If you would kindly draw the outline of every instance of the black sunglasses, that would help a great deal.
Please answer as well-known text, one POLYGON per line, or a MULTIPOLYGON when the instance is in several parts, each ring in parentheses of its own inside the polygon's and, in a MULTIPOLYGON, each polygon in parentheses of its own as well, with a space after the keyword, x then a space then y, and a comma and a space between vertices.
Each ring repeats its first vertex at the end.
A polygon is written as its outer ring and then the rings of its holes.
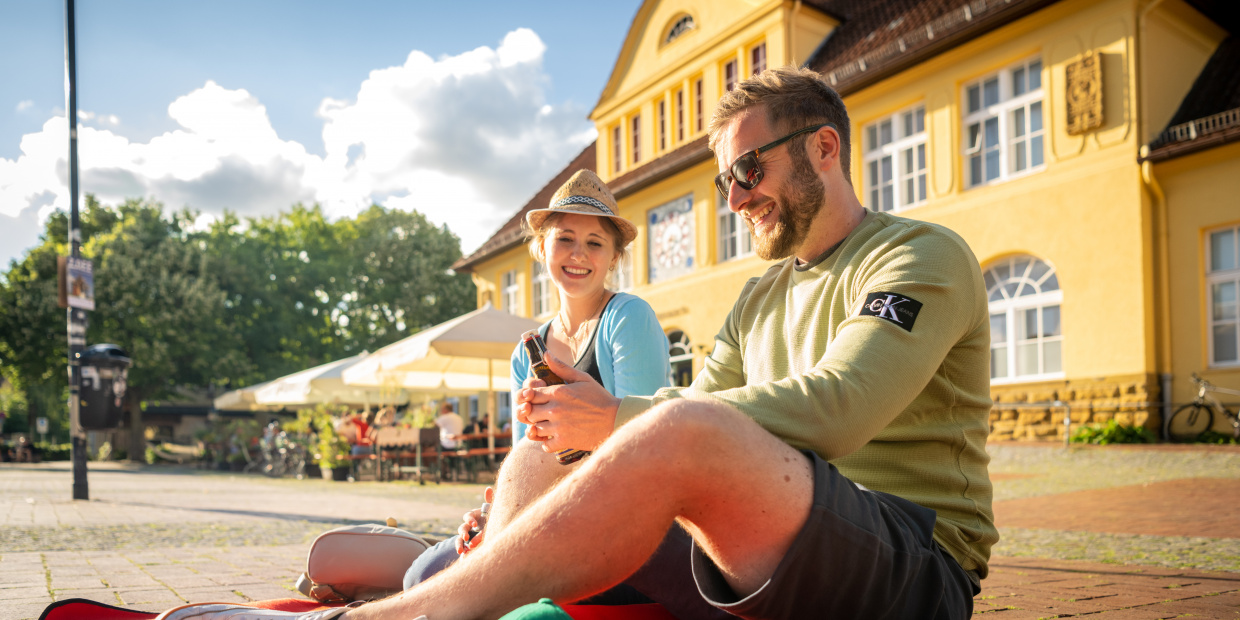
POLYGON ((804 128, 789 134, 757 149, 747 152, 735 160, 727 170, 717 175, 714 180, 716 187, 725 200, 729 198, 731 183, 734 181, 744 189, 751 190, 758 185, 764 176, 759 160, 760 155, 803 133, 816 131, 824 127, 830 127, 839 131, 833 123, 825 123, 804 128))

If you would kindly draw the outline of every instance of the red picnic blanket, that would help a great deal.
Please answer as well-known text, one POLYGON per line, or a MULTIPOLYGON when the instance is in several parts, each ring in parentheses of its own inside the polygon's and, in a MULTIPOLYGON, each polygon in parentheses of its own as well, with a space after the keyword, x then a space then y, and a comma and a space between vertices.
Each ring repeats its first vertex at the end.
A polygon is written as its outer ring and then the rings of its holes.
MULTIPOLYGON (((39 620, 150 620, 157 617, 158 613, 135 611, 84 599, 76 598, 53 603, 44 610, 39 620)), ((563 609, 576 620, 677 620, 661 606, 656 604, 616 606, 580 605, 563 605, 563 609)), ((251 605, 257 608, 297 612, 306 612, 328 608, 316 601, 289 598, 256 602, 251 605)))

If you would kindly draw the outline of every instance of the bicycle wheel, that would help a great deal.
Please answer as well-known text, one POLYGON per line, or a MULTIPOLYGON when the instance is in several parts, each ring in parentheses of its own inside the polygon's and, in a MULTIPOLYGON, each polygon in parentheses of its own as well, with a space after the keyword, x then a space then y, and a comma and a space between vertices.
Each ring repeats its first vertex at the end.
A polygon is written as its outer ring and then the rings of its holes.
POLYGON ((1168 428, 1168 436, 1171 441, 1181 443, 1192 442, 1199 438, 1204 432, 1212 428, 1214 415, 1212 408, 1195 403, 1182 406, 1172 414, 1168 428))

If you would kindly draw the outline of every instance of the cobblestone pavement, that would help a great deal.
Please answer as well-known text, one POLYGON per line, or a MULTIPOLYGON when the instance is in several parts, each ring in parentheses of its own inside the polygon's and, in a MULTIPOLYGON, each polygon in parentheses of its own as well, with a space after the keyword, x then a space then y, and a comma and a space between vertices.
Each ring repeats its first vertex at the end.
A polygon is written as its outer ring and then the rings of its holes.
MULTIPOLYGON (((79 597, 152 612, 187 602, 259 600, 295 596, 291 586, 304 565, 307 542, 320 532, 345 523, 378 522, 391 515, 407 528, 436 538, 452 531, 462 512, 480 503, 482 485, 427 485, 280 480, 190 470, 91 463, 91 502, 70 501, 71 475, 66 464, 2 467, 0 482, 0 620, 34 619, 52 601, 79 597)), ((1240 619, 1240 525, 1231 526, 1232 508, 1240 504, 1240 448, 1064 448, 1045 445, 1000 444, 991 446, 996 519, 1003 538, 994 550, 991 574, 976 602, 975 617, 993 620, 1051 618, 1144 619, 1182 617, 1240 619)))

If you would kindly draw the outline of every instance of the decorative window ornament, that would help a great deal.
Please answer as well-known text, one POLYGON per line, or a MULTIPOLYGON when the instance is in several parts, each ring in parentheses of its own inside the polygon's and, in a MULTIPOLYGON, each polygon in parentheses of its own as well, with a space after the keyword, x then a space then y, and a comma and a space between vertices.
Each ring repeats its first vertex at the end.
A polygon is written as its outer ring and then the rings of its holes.
POLYGON ((1080 135, 1100 127, 1104 124, 1102 98, 1102 72, 1100 55, 1091 51, 1078 61, 1068 64, 1065 69, 1066 83, 1066 114, 1068 121, 1068 135, 1080 135))

